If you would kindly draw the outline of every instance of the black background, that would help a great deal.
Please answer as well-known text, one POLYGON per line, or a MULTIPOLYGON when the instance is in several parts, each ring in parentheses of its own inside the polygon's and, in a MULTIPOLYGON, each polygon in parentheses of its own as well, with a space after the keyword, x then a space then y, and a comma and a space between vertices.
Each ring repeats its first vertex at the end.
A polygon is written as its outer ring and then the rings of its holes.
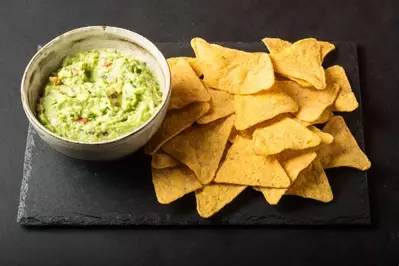
POLYGON ((193 1, 174 0, 162 1, 102 1, 35 1, 0 1, 0 105, 1 114, 0 149, 0 265, 232 265, 314 265, 399 265, 399 181, 397 177, 399 138, 398 114, 399 80, 399 2, 394 0, 364 1, 347 0, 343 1, 260 1, 193 1), (360 47, 359 56, 367 152, 373 164, 369 178, 373 227, 323 228, 268 227, 258 228, 188 228, 84 229, 25 229, 16 223, 16 211, 18 202, 27 124, 19 101, 19 88, 21 76, 28 61, 35 52, 37 44, 45 42, 59 34, 73 28, 95 24, 104 24, 124 27, 138 32, 156 42, 188 41, 196 35, 212 41, 257 41, 265 36, 275 36, 293 40, 310 36, 328 40, 356 41, 360 47))

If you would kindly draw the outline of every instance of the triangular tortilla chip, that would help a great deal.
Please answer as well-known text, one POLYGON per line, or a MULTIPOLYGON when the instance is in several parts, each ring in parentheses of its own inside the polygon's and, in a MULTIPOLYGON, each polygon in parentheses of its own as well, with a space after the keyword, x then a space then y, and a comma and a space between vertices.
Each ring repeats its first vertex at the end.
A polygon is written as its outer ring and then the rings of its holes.
POLYGON ((157 151, 162 145, 170 139, 177 135, 185 129, 192 125, 196 120, 207 112, 210 108, 208 103, 193 103, 182 109, 174 110, 168 112, 163 122, 158 130, 150 140, 145 146, 144 149, 145 153, 151 155, 157 151))
POLYGON ((251 147, 251 140, 240 136, 238 136, 236 140, 228 151, 225 160, 222 162, 214 180, 217 183, 225 183, 242 185, 257 186, 270 187, 285 188, 289 186, 290 182, 289 178, 280 164, 274 156, 259 156, 254 153, 251 147))
POLYGON ((355 95, 352 91, 352 89, 344 69, 340 65, 336 65, 330 67, 325 70, 325 72, 327 83, 338 83, 341 89, 334 103, 331 107, 333 111, 348 112, 354 111, 359 105, 355 95))
POLYGON ((295 115, 297 118, 306 122, 313 122, 319 119, 320 117, 326 109, 328 107, 332 105, 336 98, 340 89, 338 84, 333 83, 328 85, 324 90, 316 90, 312 88, 305 88, 301 86, 295 82, 291 81, 279 81, 278 83, 282 90, 292 98, 295 100, 299 107, 298 111, 295 115))
POLYGON ((328 122, 328 120, 334 116, 334 114, 331 110, 327 109, 325 109, 319 117, 315 120, 309 123, 313 124, 311 125, 319 124, 323 124, 327 122, 328 122))
POLYGON ((269 90, 255 94, 249 95, 234 95, 234 103, 237 117, 235 125, 236 129, 243 130, 261 122, 271 119, 280 114, 289 112, 293 113, 298 110, 298 106, 294 100, 285 93, 277 86, 273 86, 273 88, 269 90))
POLYGON ((168 59, 171 75, 171 95, 169 104, 168 109, 179 109, 184 107, 191 103, 196 102, 206 102, 210 100, 210 96, 200 80, 197 76, 192 68, 188 62, 183 58, 177 58, 177 60, 172 60, 168 59))
POLYGON ((306 168, 316 157, 317 155, 315 151, 309 150, 298 151, 292 150, 286 150, 277 155, 276 156, 276 157, 285 170, 291 181, 292 184, 302 170, 306 168))
MULTIPOLYGON (((276 157, 285 170, 291 181, 291 183, 294 183, 298 176, 301 171, 310 165, 311 162, 315 159, 317 155, 315 152, 307 150, 308 151, 296 151, 288 150, 276 155, 276 157)), ((287 190, 288 188, 283 189, 275 188, 268 188, 256 187, 255 189, 261 192, 264 196, 267 202, 271 205, 276 205, 287 190)))
POLYGON ((234 105, 234 96, 226 92, 212 89, 207 87, 209 93, 211 96, 211 101, 209 102, 210 106, 210 110, 203 116, 196 122, 202 124, 206 124, 227 116, 235 112, 234 105))
POLYGON ((266 38, 268 37, 264 38, 263 37, 262 41, 266 46, 270 53, 277 53, 282 51, 286 48, 292 45, 292 43, 288 41, 283 40, 278 38, 266 38))
POLYGON ((178 60, 182 58, 186 60, 190 65, 195 72, 198 77, 201 77, 203 74, 201 68, 200 70, 200 65, 197 59, 193 57, 172 57, 167 59, 169 65, 171 64, 175 64, 177 61, 178 60))
MULTIPOLYGON (((292 45, 292 43, 278 38, 264 38, 262 40, 267 47, 270 53, 276 53, 280 52, 284 49, 292 45)), ((332 43, 322 41, 318 41, 320 48, 321 58, 323 62, 324 59, 326 55, 330 52, 335 49, 335 47, 332 43)), ((291 77, 288 78, 292 80, 304 87, 312 87, 312 84, 299 78, 291 77)))
POLYGON ((321 141, 319 137, 300 123, 286 116, 280 116, 263 124, 257 128, 255 130, 253 134, 253 151, 259 155, 270 155, 277 154, 288 149, 297 150, 301 150, 314 147, 320 144, 321 141))
POLYGON ((198 126, 186 131, 167 142, 162 147, 163 151, 169 154, 181 162, 185 164, 194 171, 201 183, 208 184, 213 180, 221 159, 236 116, 232 115, 230 117, 213 122, 202 126, 198 126))
POLYGON ((315 120, 311 122, 307 122, 299 119, 291 115, 290 117, 295 120, 299 122, 305 126, 307 127, 311 125, 323 124, 327 122, 328 122, 328 120, 334 116, 334 114, 331 110, 327 109, 325 109, 321 115, 315 120))
POLYGON ((320 161, 316 157, 310 165, 299 174, 296 180, 292 185, 286 192, 286 195, 294 195, 306 198, 314 199, 323 202, 329 202, 333 200, 333 194, 326 175, 320 161))
POLYGON ((196 177, 194 173, 184 165, 180 164, 180 165, 175 167, 162 169, 152 169, 152 178, 155 190, 156 195, 159 202, 163 204, 167 204, 172 202, 178 199, 191 192, 194 192, 202 187, 202 185, 196 177))
POLYGON ((198 61, 196 58, 189 57, 185 57, 185 59, 190 65, 195 72, 198 77, 201 77, 203 74, 198 61))
POLYGON ((330 119, 328 123, 324 126, 323 131, 330 134, 334 137, 334 141, 330 145, 324 144, 317 148, 317 153, 324 168, 345 167, 350 167, 362 170, 370 169, 371 163, 367 157, 357 144, 356 140, 352 134, 341 116, 335 116, 330 119))
POLYGON ((249 56, 247 60, 239 64, 231 65, 220 71, 219 85, 218 89, 230 92, 230 93, 246 95, 256 93, 260 91, 270 89, 273 85, 275 80, 273 66, 269 56, 267 53, 254 53, 249 56))
POLYGON ((151 164, 152 168, 159 169, 169 168, 172 167, 176 166, 181 163, 180 162, 174 159, 174 158, 167 154, 161 151, 157 151, 157 152, 153 154, 151 164))
POLYGON ((320 52, 320 45, 316 39, 310 38, 308 39, 300 40, 280 52, 270 54, 275 72, 280 73, 280 74, 289 78, 294 78, 302 80, 312 84, 316 89, 323 90, 326 86, 325 74, 322 65, 322 60, 320 52))
POLYGON ((267 53, 250 53, 228 48, 215 44, 211 44, 200 38, 192 38, 191 45, 201 66, 201 69, 204 74, 204 80, 208 86, 231 93, 238 94, 251 94, 271 88, 274 83, 274 73, 272 63, 267 53))
MULTIPOLYGON (((284 49, 292 45, 292 43, 278 38, 263 38, 265 39, 261 39, 268 49, 270 53, 276 53, 280 52, 284 49)), ((322 60, 333 50, 335 49, 335 45, 331 43, 323 41, 318 41, 318 42, 320 46, 320 51, 322 60)))
POLYGON ((197 209, 199 215, 204 218, 210 217, 219 211, 228 204, 242 192, 247 186, 234 185, 224 184, 211 184, 204 186, 204 188, 195 192, 196 197, 197 209))
POLYGON ((307 127, 308 129, 317 135, 318 135, 321 140, 321 143, 324 144, 328 144, 332 143, 334 139, 332 135, 324 132, 318 128, 312 125, 311 125, 307 127))

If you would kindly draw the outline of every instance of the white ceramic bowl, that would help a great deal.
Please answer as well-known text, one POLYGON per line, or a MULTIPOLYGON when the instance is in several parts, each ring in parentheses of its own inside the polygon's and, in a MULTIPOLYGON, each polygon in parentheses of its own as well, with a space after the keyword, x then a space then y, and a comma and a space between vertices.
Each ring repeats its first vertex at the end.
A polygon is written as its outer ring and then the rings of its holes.
POLYGON ((59 36, 48 43, 37 52, 29 63, 24 73, 21 85, 21 95, 23 108, 29 121, 40 137, 54 149, 66 155, 77 159, 94 160, 111 160, 123 157, 137 150, 147 142, 159 128, 165 117, 170 96, 170 73, 166 59, 154 44, 139 34, 120 28, 105 26, 91 26, 73 30, 59 36), (134 55, 140 60, 145 61, 157 78, 163 95, 162 102, 157 112, 144 124, 130 133, 109 141, 90 143, 70 140, 56 135, 41 124, 36 117, 36 106, 43 91, 44 86, 52 72, 56 70, 66 56, 75 54, 79 51, 86 50, 100 49, 103 48, 114 48, 134 55))

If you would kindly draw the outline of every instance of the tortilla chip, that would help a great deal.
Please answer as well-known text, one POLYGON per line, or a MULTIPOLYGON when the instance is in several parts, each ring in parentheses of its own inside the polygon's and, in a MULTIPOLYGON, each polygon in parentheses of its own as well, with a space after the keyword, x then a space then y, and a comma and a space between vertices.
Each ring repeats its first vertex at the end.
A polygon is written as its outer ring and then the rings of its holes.
POLYGON ((326 56, 332 51, 335 49, 335 45, 331 43, 324 41, 318 41, 318 42, 320 45, 321 48, 321 52, 322 62, 326 56))
POLYGON ((298 111, 298 106, 295 101, 281 90, 278 86, 274 86, 272 89, 252 95, 234 95, 234 103, 237 117, 235 127, 239 130, 243 130, 261 122, 271 119, 280 114, 290 112, 292 113, 298 111))
MULTIPOLYGON (((317 154, 315 152, 307 150, 308 151, 296 151, 288 150, 276 155, 276 157, 282 166, 289 177, 292 183, 294 183, 298 176, 301 171, 310 165, 312 161, 316 158, 317 154)), ((276 205, 287 190, 287 188, 283 189, 279 188, 267 188, 257 187, 256 190, 260 191, 264 196, 267 202, 271 205, 276 205)))
POLYGON ((297 150, 301 150, 314 147, 320 144, 321 141, 319 137, 300 123, 286 116, 282 116, 267 122, 253 132, 253 151, 258 155, 270 155, 277 154, 288 149, 297 150))
POLYGON ((306 198, 314 199, 323 202, 329 202, 333 200, 333 194, 326 175, 320 162, 317 157, 310 165, 299 174, 296 180, 292 185, 286 192, 287 195, 294 195, 306 198))
POLYGON ((253 151, 251 147, 252 140, 240 136, 239 135, 228 152, 227 151, 226 159, 222 162, 214 180, 217 183, 223 183, 243 185, 254 186, 285 188, 289 186, 290 182, 289 178, 280 164, 274 156, 257 156, 253 151))
POLYGON ((331 110, 327 109, 325 109, 319 117, 314 121, 309 123, 313 125, 318 124, 323 124, 329 121, 329 119, 333 117, 334 115, 334 114, 331 110))
POLYGON ((179 109, 184 107, 191 103, 196 102, 206 102, 210 100, 210 96, 200 80, 195 73, 188 62, 183 58, 177 58, 177 60, 168 60, 171 74, 171 95, 169 104, 168 109, 179 109))
POLYGON ((177 60, 181 59, 181 58, 186 60, 190 65, 195 72, 198 77, 201 77, 203 74, 201 68, 200 70, 200 65, 197 59, 193 57, 173 57, 167 59, 169 65, 174 64, 178 61, 177 60))
POLYGON ((327 83, 338 83, 341 89, 334 103, 331 107, 333 111, 349 112, 353 111, 358 108, 359 104, 354 93, 353 94, 352 89, 344 69, 340 65, 336 65, 326 69, 325 72, 327 83))
POLYGON ((194 38, 190 41, 200 65, 204 75, 204 80, 210 87, 231 93, 238 94, 251 94, 271 88, 274 83, 274 76, 273 65, 267 53, 250 53, 220 46, 221 45, 211 44, 200 38, 194 38))
POLYGON ((317 153, 324 168, 345 167, 350 167, 365 171, 371 167, 371 163, 367 157, 358 145, 354 137, 351 133, 342 116, 335 116, 330 119, 328 123, 324 126, 323 131, 330 134, 334 137, 334 141, 328 145, 324 144, 317 148, 317 153))
POLYGON ((275 80, 273 66, 270 58, 267 53, 256 53, 251 55, 248 59, 240 64, 235 65, 231 65, 220 71, 219 89, 227 91, 231 93, 244 95, 256 93, 260 91, 270 89, 273 85, 275 80))
POLYGON ((199 215, 204 218, 210 217, 216 213, 228 204, 242 192, 247 186, 234 185, 224 184, 211 184, 204 186, 204 188, 195 192, 196 197, 197 209, 199 215))
POLYGON ((309 150, 298 151, 292 150, 286 150, 276 155, 276 157, 285 170, 291 181, 292 184, 302 170, 306 168, 316 157, 317 155, 315 151, 309 150))
POLYGON ((153 154, 151 164, 152 168, 159 169, 160 169, 168 168, 176 166, 181 163, 180 162, 174 159, 174 158, 164 152, 158 151, 157 152, 153 154))
POLYGON ((207 112, 210 108, 208 103, 193 103, 182 109, 174 110, 168 112, 163 122, 158 130, 147 144, 145 145, 144 150, 145 153, 151 155, 155 153, 162 145, 170 139, 177 135, 185 129, 192 125, 196 120, 207 112))
POLYGON ((327 109, 325 109, 322 114, 321 114, 319 118, 312 122, 308 122, 304 121, 292 116, 289 116, 293 119, 299 122, 303 125, 307 127, 311 125, 323 124, 327 122, 328 122, 328 120, 334 116, 334 114, 331 110, 327 109))
MULTIPOLYGON (((268 49, 270 53, 277 53, 292 45, 292 43, 278 38, 263 38, 265 39, 261 39, 268 49)), ((322 61, 323 61, 326 56, 333 50, 335 49, 335 45, 328 42, 322 41, 318 41, 318 42, 320 46, 320 50, 322 61)))
POLYGON ((202 124, 206 124, 227 116, 233 113, 234 113, 234 97, 233 95, 223 91, 213 90, 215 89, 208 88, 208 93, 209 93, 211 97, 210 106, 210 110, 203 116, 198 120, 197 119, 197 123, 202 124))
POLYGON ((282 51, 286 48, 292 45, 292 43, 278 38, 263 38, 262 41, 266 46, 270 53, 277 53, 282 51))
POLYGON ((198 180, 193 172, 184 165, 180 164, 180 165, 172 168, 158 169, 152 169, 152 178, 154 186, 157 199, 159 203, 163 204, 167 204, 172 202, 182 197, 187 194, 195 191, 201 188, 202 184, 198 180))
POLYGON ((185 164, 194 171, 199 180, 204 184, 209 184, 213 179, 217 170, 234 123, 235 117, 236 116, 232 115, 229 118, 223 119, 201 126, 194 127, 173 138, 162 146, 162 150, 169 154, 181 162, 185 164))
POLYGON ((322 60, 320 52, 320 45, 316 39, 310 38, 308 39, 300 40, 280 52, 270 54, 275 72, 279 73, 289 78, 296 78, 307 82, 313 85, 317 89, 321 90, 325 89, 326 85, 324 70, 322 66, 322 60))
MULTIPOLYGON (((272 53, 276 53, 280 52, 284 49, 292 45, 293 44, 289 42, 278 38, 265 38, 262 40, 267 47, 271 54, 272 53)), ((328 42, 320 41, 318 41, 319 44, 321 49, 320 49, 322 60, 323 61, 326 55, 330 52, 335 49, 334 45, 328 42)), ((312 87, 312 84, 304 80, 297 78, 293 77, 289 77, 289 78, 304 87, 312 87)))
POLYGON ((278 84, 285 93, 295 100, 299 107, 299 111, 294 115, 299 119, 306 122, 313 122, 319 119, 320 117, 326 109, 328 107, 333 104, 336 98, 339 91, 339 85, 334 83, 329 85, 323 90, 317 90, 310 88, 305 88, 294 82, 290 81, 280 81, 278 84))
POLYGON ((311 125, 307 127, 308 129, 317 135, 318 135, 321 140, 321 143, 324 144, 330 144, 332 143, 334 139, 332 135, 329 134, 324 132, 318 128, 312 125, 311 125))

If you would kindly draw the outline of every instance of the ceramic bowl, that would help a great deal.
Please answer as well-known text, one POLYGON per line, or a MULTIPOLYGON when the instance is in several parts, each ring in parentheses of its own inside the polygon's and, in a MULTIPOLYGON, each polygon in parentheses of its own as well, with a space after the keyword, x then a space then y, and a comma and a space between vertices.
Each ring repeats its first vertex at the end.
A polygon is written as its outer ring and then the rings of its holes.
POLYGON ((165 117, 170 96, 170 72, 166 59, 154 44, 141 35, 125 29, 106 26, 91 26, 72 30, 57 37, 41 48, 33 57, 29 63, 23 75, 21 86, 21 96, 23 108, 30 123, 42 139, 54 149, 66 155, 77 159, 92 160, 111 160, 123 157, 136 151, 146 143, 159 128, 165 117), (88 143, 70 140, 59 136, 49 130, 37 120, 36 107, 50 74, 59 68, 62 61, 66 56, 75 54, 80 51, 85 50, 101 49, 102 48, 114 48, 135 55, 137 59, 144 61, 157 77, 163 96, 162 102, 158 110, 146 123, 129 133, 112 140, 93 143, 88 143))

